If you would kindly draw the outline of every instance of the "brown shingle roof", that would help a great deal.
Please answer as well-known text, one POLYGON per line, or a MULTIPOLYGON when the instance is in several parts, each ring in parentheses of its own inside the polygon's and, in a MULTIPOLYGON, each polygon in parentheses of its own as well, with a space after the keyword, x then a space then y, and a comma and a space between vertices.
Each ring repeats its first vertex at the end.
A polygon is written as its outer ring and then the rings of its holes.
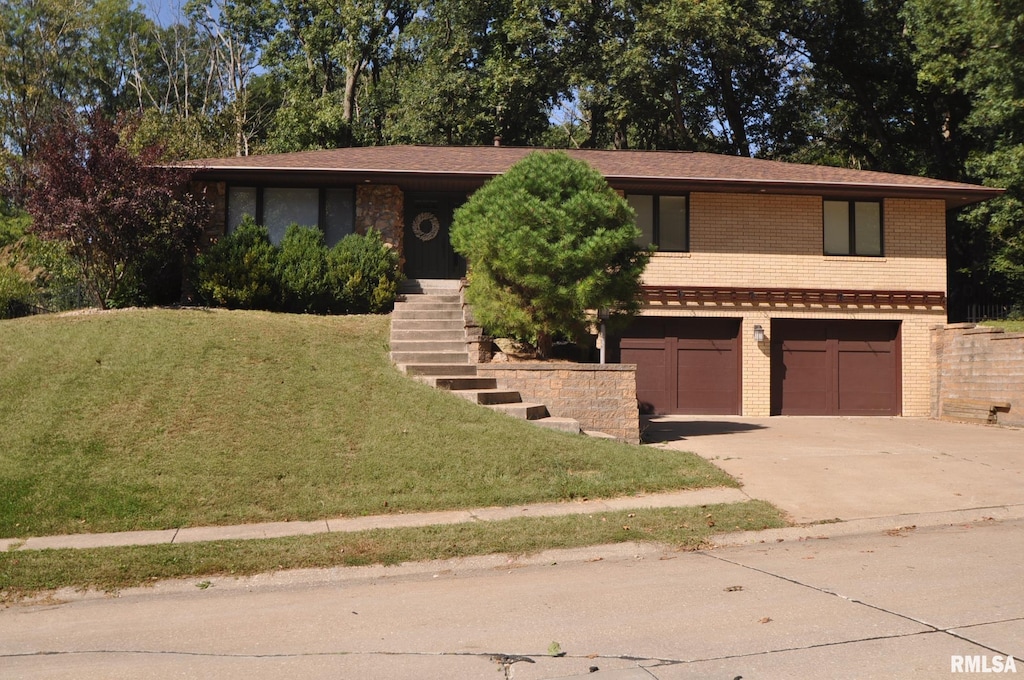
MULTIPOLYGON (((591 164, 613 184, 624 182, 678 185, 688 190, 757 191, 772 193, 867 193, 944 199, 950 208, 977 202, 999 195, 1000 189, 915 176, 775 161, 697 152, 569 149, 566 153, 591 164)), ((201 176, 213 178, 225 171, 252 173, 261 171, 335 173, 386 176, 438 176, 486 179, 502 173, 517 161, 537 149, 521 147, 486 147, 379 146, 359 147, 242 157, 202 159, 182 164, 201 169, 201 176)))

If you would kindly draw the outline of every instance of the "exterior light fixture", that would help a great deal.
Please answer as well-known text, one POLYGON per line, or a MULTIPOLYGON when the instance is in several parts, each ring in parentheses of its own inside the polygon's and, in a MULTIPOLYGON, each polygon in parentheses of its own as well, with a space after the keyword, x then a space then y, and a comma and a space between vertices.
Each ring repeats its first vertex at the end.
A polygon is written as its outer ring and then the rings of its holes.
POLYGON ((765 340, 765 333, 763 327, 759 324, 755 324, 753 328, 753 335, 755 342, 760 343, 765 340))

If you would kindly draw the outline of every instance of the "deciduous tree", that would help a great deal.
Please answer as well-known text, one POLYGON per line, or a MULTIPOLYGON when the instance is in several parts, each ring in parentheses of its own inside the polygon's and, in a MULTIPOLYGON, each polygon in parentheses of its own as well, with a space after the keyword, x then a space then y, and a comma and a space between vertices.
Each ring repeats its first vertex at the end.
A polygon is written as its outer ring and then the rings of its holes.
POLYGON ((33 218, 31 230, 45 240, 61 241, 80 266, 88 289, 99 307, 166 301, 153 298, 168 296, 167 285, 180 287, 183 261, 193 253, 209 208, 201 198, 188 192, 188 174, 178 169, 157 166, 160 150, 150 147, 137 156, 129 152, 121 142, 118 128, 100 113, 93 113, 83 122, 72 113, 60 117, 43 136, 27 205, 33 218))

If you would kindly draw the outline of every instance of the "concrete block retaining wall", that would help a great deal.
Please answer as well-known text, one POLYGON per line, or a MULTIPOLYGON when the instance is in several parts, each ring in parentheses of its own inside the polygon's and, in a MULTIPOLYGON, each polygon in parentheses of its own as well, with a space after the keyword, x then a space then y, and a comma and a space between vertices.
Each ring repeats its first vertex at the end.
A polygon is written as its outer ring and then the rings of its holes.
POLYGON ((970 324, 953 324, 931 328, 932 380, 931 417, 939 417, 942 400, 951 399, 972 399, 1011 404, 1009 411, 998 413, 998 422, 1005 425, 1024 426, 1024 333, 1007 333, 998 328, 977 326, 970 324))
POLYGON ((507 364, 477 364, 477 375, 495 378, 500 388, 519 391, 524 401, 544 403, 552 416, 572 418, 578 421, 584 430, 597 430, 629 443, 639 443, 639 415, 636 397, 636 366, 631 364, 585 364, 537 362, 516 362, 507 364))

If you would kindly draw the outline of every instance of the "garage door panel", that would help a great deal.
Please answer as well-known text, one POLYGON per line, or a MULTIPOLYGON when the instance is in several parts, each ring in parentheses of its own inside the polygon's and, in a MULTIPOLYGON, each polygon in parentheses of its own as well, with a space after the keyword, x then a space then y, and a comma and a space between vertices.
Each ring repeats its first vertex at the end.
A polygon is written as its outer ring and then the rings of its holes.
POLYGON ((839 340, 838 345, 839 351, 844 352, 858 352, 889 355, 892 353, 892 341, 845 341, 839 340))
POLYGON ((648 342, 641 343, 634 341, 634 345, 627 347, 624 343, 621 349, 621 362, 636 364, 637 397, 642 413, 669 413, 674 405, 673 390, 669 385, 670 368, 667 363, 667 355, 664 348, 664 341, 660 340, 656 344, 648 342))
POLYGON ((692 414, 735 414, 737 409, 737 388, 738 382, 737 363, 732 348, 727 349, 708 347, 704 349, 689 349, 677 351, 677 381, 680 404, 685 404, 686 412, 692 414))
POLYGON ((637 364, 637 395, 643 411, 664 414, 739 414, 740 394, 738 333, 740 322, 736 319, 669 318, 659 319, 647 317, 635 320, 620 342, 620 361, 637 364))
POLYGON ((899 411, 899 365, 898 342, 899 326, 897 322, 852 321, 841 320, 819 321, 775 320, 772 326, 772 413, 786 415, 896 415, 899 411))
POLYGON ((819 413, 826 399, 830 385, 828 373, 828 354, 822 347, 812 348, 806 343, 797 343, 797 347, 791 347, 787 344, 782 353, 783 358, 781 367, 783 383, 785 387, 783 401, 785 408, 782 415, 811 415, 819 413))
POLYGON ((893 352, 841 351, 838 360, 838 412, 843 415, 891 415, 893 406, 893 352))

